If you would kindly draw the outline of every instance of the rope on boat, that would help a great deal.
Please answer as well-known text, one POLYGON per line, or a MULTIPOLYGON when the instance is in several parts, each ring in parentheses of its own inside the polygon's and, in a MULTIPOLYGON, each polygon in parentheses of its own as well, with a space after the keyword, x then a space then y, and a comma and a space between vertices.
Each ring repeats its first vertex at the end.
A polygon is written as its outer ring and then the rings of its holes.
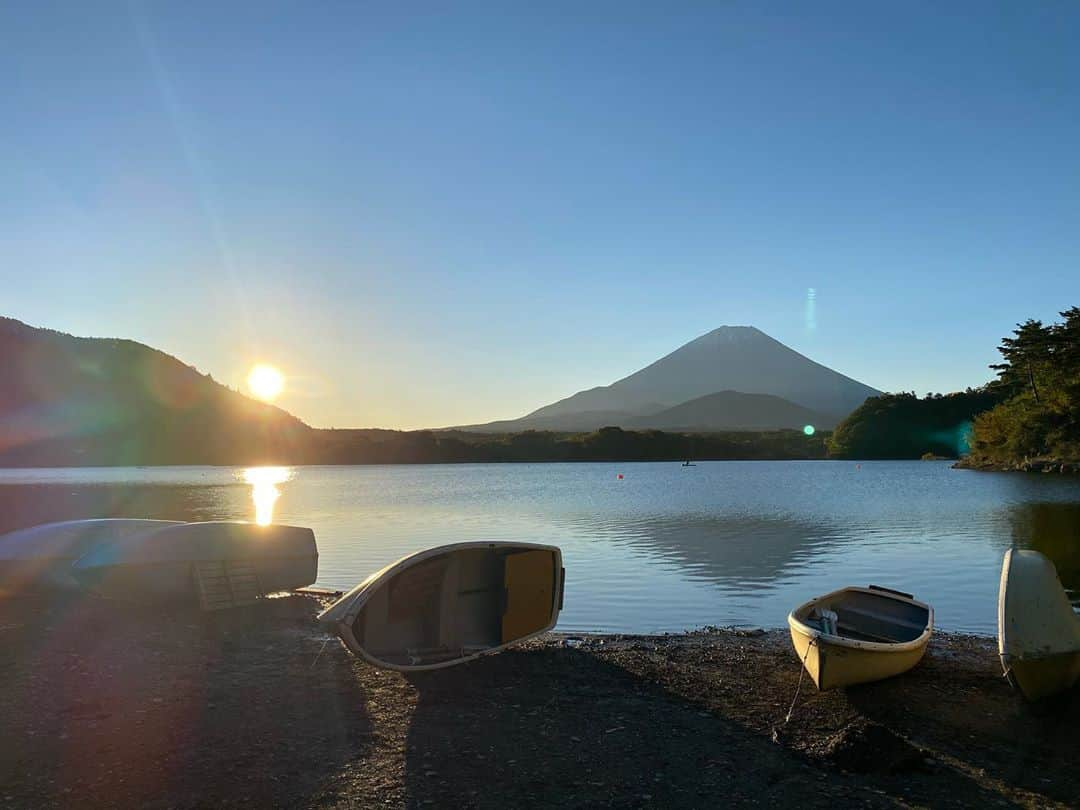
POLYGON ((782 727, 787 725, 791 719, 799 695, 801 690, 801 685, 806 673, 805 662, 811 650, 817 643, 819 637, 815 636, 811 640, 803 657, 800 663, 800 674, 796 690, 782 727))
POLYGON ((312 663, 309 668, 309 670, 314 668, 330 640, 328 637, 324 642, 312 663))

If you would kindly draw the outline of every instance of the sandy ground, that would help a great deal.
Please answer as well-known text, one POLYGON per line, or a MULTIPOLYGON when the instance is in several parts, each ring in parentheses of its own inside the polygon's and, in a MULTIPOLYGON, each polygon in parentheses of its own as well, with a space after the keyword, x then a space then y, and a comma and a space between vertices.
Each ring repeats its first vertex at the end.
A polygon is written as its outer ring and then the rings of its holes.
POLYGON ((1080 804, 1080 695, 1076 692, 1048 706, 1030 707, 1001 678, 991 639, 936 634, 925 662, 908 675, 881 683, 820 695, 806 678, 790 722, 783 724, 801 673, 785 632, 712 631, 664 637, 548 637, 519 649, 459 667, 412 677, 372 669, 351 656, 313 622, 320 599, 293 595, 227 614, 160 613, 89 599, 66 602, 0 599, 0 807, 370 807, 707 807, 739 805, 954 807, 1053 807, 1080 804))

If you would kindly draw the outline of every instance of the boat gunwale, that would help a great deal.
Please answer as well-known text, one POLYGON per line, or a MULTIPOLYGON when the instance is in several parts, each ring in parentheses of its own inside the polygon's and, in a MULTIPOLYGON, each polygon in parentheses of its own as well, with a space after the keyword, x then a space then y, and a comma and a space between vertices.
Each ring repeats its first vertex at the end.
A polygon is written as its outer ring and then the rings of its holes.
POLYGON ((187 525, 189 521, 176 521, 164 519, 134 518, 81 518, 31 525, 0 534, 0 561, 11 562, 40 560, 50 557, 77 561, 103 546, 116 543, 120 539, 143 536, 180 525, 187 525), (129 528, 137 531, 116 537, 102 539, 92 536, 92 532, 97 531, 103 533, 112 528, 129 528), (50 547, 50 542, 55 543, 59 535, 69 543, 61 548, 50 547), (88 536, 93 538, 88 548, 74 548, 88 536), (35 543, 25 548, 19 544, 29 538, 35 543), (67 535, 68 528, 74 531, 67 535))
POLYGON ((998 631, 998 644, 999 656, 1006 675, 1008 675, 1010 667, 1008 662, 1017 657, 1007 651, 1006 630, 1006 604, 1008 593, 1008 583, 1012 565, 1014 545, 1005 550, 1000 577, 997 609, 998 631))
POLYGON ((891 592, 859 586, 848 586, 816 597, 798 606, 788 614, 788 624, 790 629, 810 638, 813 644, 843 647, 871 652, 892 652, 896 653, 916 650, 926 645, 933 632, 934 626, 934 612, 933 607, 912 597, 907 597, 891 592), (884 642, 864 641, 826 633, 805 623, 795 615, 822 601, 852 591, 860 592, 883 598, 914 605, 927 610, 927 624, 918 637, 909 641, 884 642))
POLYGON ((379 668, 403 672, 413 672, 446 668, 500 652, 511 646, 537 637, 552 630, 556 626, 561 610, 560 592, 563 587, 564 568, 561 548, 553 545, 521 541, 485 540, 459 542, 420 550, 406 555, 372 574, 319 614, 317 621, 333 628, 348 648, 367 662, 379 668), (549 623, 537 631, 502 644, 443 661, 429 664, 397 664, 376 657, 357 641, 352 628, 354 622, 366 603, 381 586, 400 571, 424 560, 448 553, 470 549, 508 547, 548 551, 555 554, 557 566, 556 598, 549 623), (329 616, 338 606, 343 607, 339 616, 329 616))

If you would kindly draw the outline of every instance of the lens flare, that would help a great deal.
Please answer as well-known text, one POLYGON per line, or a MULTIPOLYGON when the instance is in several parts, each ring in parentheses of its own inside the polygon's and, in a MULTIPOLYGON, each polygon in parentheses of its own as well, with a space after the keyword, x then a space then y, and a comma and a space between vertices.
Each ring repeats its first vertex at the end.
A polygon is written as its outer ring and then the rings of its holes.
POLYGON ((259 399, 268 402, 272 402, 282 393, 285 383, 285 378, 281 371, 269 364, 260 363, 255 365, 250 371, 247 378, 247 385, 252 394, 259 399))
POLYGON ((804 426, 803 431, 805 435, 810 436, 814 435, 816 431, 813 425, 808 424, 804 426))
POLYGON ((292 471, 285 467, 254 467, 245 469, 243 473, 244 481, 252 486, 252 498, 255 505, 255 522, 260 525, 269 525, 273 520, 274 507, 281 494, 277 485, 292 479, 292 471))

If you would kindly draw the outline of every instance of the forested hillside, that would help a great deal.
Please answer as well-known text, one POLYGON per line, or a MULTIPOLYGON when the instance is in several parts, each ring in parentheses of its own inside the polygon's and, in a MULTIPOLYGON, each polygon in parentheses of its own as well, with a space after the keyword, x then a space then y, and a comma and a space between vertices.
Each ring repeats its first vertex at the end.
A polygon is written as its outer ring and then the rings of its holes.
POLYGON ((228 463, 252 464, 295 455, 310 442, 312 429, 284 410, 247 398, 167 354, 130 340, 75 337, 59 332, 31 327, 12 319, 0 317, 0 464, 7 466, 228 463))
POLYGON ((1080 307, 1073 307, 1060 313, 1062 321, 1050 324, 1029 320, 1018 326, 1011 337, 1004 338, 999 348, 1003 361, 993 367, 998 371, 997 385, 1004 394, 1004 401, 975 419, 971 441, 970 466, 1047 469, 1080 469, 1080 307))
POLYGON ((928 455, 954 458, 967 453, 972 424, 978 414, 995 406, 1002 398, 1002 392, 993 386, 949 394, 929 394, 921 399, 913 393, 895 393, 871 397, 838 425, 829 440, 829 453, 831 457, 854 458, 913 459, 928 455))

